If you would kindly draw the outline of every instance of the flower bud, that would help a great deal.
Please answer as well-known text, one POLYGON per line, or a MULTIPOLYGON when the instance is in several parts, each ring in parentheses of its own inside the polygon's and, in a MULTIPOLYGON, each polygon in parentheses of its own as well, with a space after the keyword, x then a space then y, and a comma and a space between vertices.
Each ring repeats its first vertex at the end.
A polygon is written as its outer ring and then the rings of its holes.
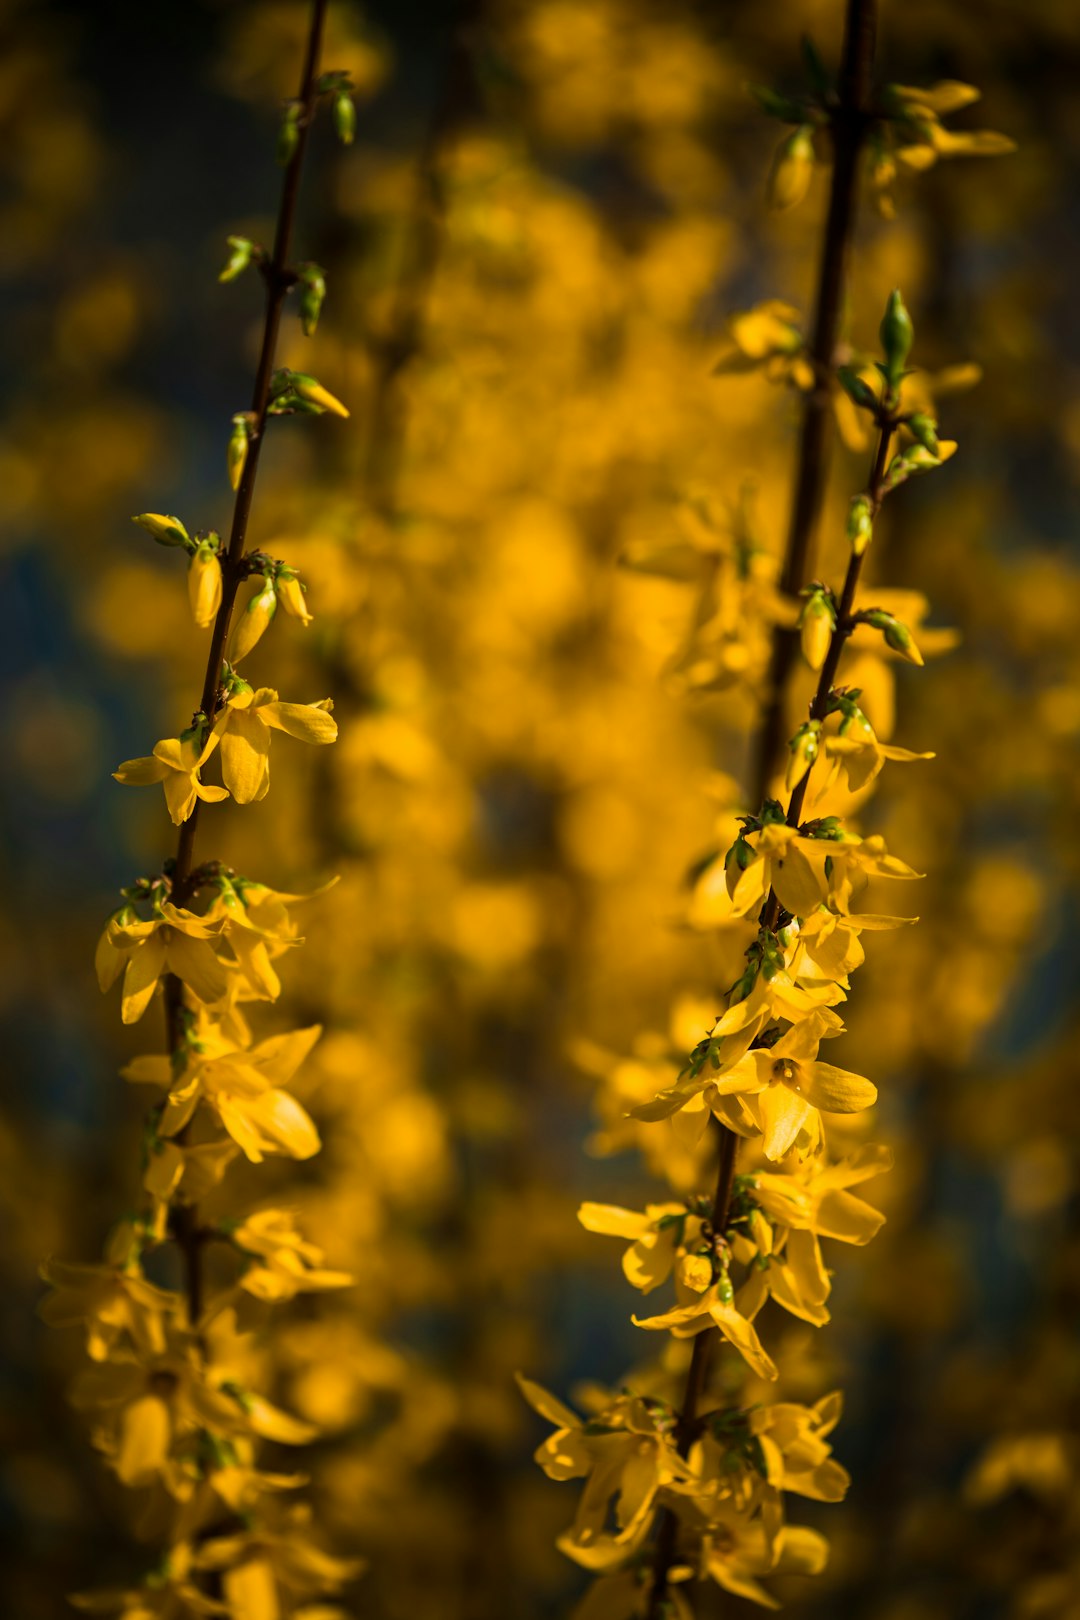
POLYGON ((299 142, 301 104, 297 102, 288 102, 285 108, 283 119, 278 135, 276 152, 277 162, 283 167, 289 164, 296 152, 299 142))
POLYGON ((940 447, 937 435, 937 423, 928 413, 917 412, 912 415, 906 424, 920 445, 926 449, 935 459, 939 458, 940 447))
POLYGON ((890 295, 879 330, 879 334, 886 362, 886 375, 890 390, 895 391, 901 380, 914 338, 913 326, 899 290, 895 289, 890 295))
POLYGON ((216 535, 199 543, 191 557, 188 570, 188 583, 189 599, 196 624, 202 628, 208 628, 213 622, 221 605, 222 595, 222 575, 218 550, 219 542, 216 535))
POLYGON ((288 614, 299 619, 305 627, 312 621, 312 616, 306 606, 304 588, 294 571, 286 567, 278 569, 275 583, 278 600, 288 614))
POLYGON ((301 273, 300 300, 300 315, 302 327, 306 336, 311 337, 315 333, 326 293, 326 284, 324 275, 319 265, 306 265, 301 273))
POLYGON ((273 618, 277 607, 277 599, 272 579, 265 575, 263 587, 248 603, 233 632, 230 654, 230 661, 234 666, 254 648, 273 618))
POLYGON ((819 753, 821 733, 821 724, 817 721, 808 721, 801 726, 789 743, 790 757, 786 773, 785 784, 789 791, 793 790, 807 773, 817 758, 819 753))
POLYGON ((812 670, 819 670, 825 662, 835 626, 835 612, 831 600, 822 589, 813 589, 808 595, 799 619, 800 638, 803 655, 812 670))
POLYGON ((343 145, 351 145, 355 136, 356 118, 355 106, 350 95, 342 92, 335 96, 332 108, 332 120, 337 137, 343 145))
POLYGON ((814 158, 813 131, 811 125, 799 125, 777 148, 768 182, 767 193, 769 206, 778 210, 785 210, 795 206, 803 200, 808 192, 813 172, 814 158))
POLYGON ((909 661, 919 666, 923 666, 924 660, 907 626, 885 610, 871 610, 866 616, 866 622, 881 631, 887 645, 909 661))
POLYGON ((873 509, 869 496, 859 494, 852 499, 849 510, 846 532, 855 556, 863 555, 871 542, 873 527, 873 509))
POLYGON ((289 387, 300 399, 321 409, 346 418, 350 415, 345 406, 313 377, 301 373, 289 372, 289 387))
POLYGON ((191 546, 192 542, 185 527, 180 520, 172 516, 152 513, 134 515, 132 521, 146 530, 156 542, 164 546, 191 546))
POLYGON ((235 414, 232 419, 233 425, 227 448, 227 468, 230 485, 234 491, 239 487, 247 457, 250 439, 250 426, 248 412, 235 414))
POLYGON ((230 251, 230 255, 218 277, 219 282, 225 283, 234 280, 250 265, 258 250, 255 243, 244 237, 229 235, 226 240, 230 251))

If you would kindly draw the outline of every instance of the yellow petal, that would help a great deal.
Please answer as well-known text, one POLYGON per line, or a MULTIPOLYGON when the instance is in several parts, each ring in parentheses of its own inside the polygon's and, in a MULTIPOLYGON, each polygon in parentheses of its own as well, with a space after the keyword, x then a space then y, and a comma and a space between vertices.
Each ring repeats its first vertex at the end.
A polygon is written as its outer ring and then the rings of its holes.
POLYGON ((209 943, 204 940, 193 939, 187 934, 171 930, 167 945, 168 968, 176 974, 200 1001, 208 1004, 220 1000, 226 993, 228 987, 225 971, 209 943))
POLYGON ((253 1559, 227 1570, 222 1577, 224 1593, 232 1620, 280 1620, 281 1613, 276 1580, 271 1565, 265 1559, 253 1559))
POLYGON ((580 1427, 580 1422, 576 1415, 541 1386, 516 1372, 515 1378, 525 1399, 536 1412, 560 1429, 575 1429, 580 1427))
POLYGON ((803 1095, 814 1107, 827 1112, 852 1113, 861 1111, 873 1105, 877 1098, 877 1088, 867 1079, 829 1064, 816 1062, 801 1069, 803 1095))
POLYGON ((161 782, 169 773, 169 766, 154 756, 147 756, 123 762, 112 774, 116 780, 126 785, 147 785, 161 782))
POLYGON ((171 1420, 168 1408, 159 1397, 146 1394, 126 1407, 120 1419, 119 1446, 115 1462, 116 1472, 124 1484, 131 1486, 147 1483, 159 1472, 167 1457, 171 1438, 171 1420))
POLYGON ((578 1219, 589 1232, 620 1237, 635 1241, 652 1229, 648 1216, 616 1206, 585 1202, 578 1209, 578 1219))
POLYGON ((121 1007, 122 1021, 126 1024, 134 1023, 141 1018, 149 1003, 165 965, 165 948, 159 930, 147 938, 146 942, 133 953, 128 963, 124 978, 121 1007))
POLYGON ((268 725, 286 732, 295 738, 313 744, 328 744, 336 739, 338 732, 337 724, 328 711, 333 704, 328 698, 323 703, 310 705, 285 702, 271 702, 260 706, 259 713, 268 725))
POLYGON ((261 799, 268 791, 270 732, 261 711, 230 709, 227 728, 222 732, 220 743, 222 777, 226 787, 238 804, 246 804, 261 799))

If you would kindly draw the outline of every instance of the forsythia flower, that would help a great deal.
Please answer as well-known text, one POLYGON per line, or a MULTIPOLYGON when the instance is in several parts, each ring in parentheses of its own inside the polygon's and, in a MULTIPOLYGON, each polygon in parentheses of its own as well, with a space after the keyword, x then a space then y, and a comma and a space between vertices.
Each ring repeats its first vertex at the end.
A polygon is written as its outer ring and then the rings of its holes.
POLYGON ((170 816, 174 824, 179 826, 191 815, 197 799, 209 802, 219 802, 229 796, 226 788, 201 783, 199 772, 218 744, 219 738, 214 730, 205 736, 201 728, 194 728, 177 738, 164 739, 156 744, 152 755, 123 762, 113 774, 115 779, 126 785, 147 785, 160 782, 163 786, 170 816))
POLYGON ((337 738, 337 725, 329 713, 333 706, 329 698, 314 704, 299 704, 279 701, 277 692, 267 687, 254 690, 245 682, 236 681, 222 713, 215 723, 214 735, 220 741, 222 775, 225 786, 237 803, 244 804, 264 798, 269 788, 269 755, 272 728, 282 731, 300 740, 315 744, 329 744, 337 738))
POLYGON ((149 1283, 138 1270, 107 1264, 78 1264, 51 1259, 42 1264, 39 1275, 56 1291, 38 1308, 43 1320, 53 1326, 85 1324, 87 1352, 95 1362, 105 1361, 123 1338, 142 1356, 159 1354, 165 1350, 165 1318, 179 1309, 181 1297, 149 1283))
POLYGON ((163 974, 175 973, 200 1001, 209 1005, 223 998, 228 988, 225 970, 211 943, 222 935, 227 919, 205 919, 166 900, 157 914, 147 921, 139 920, 132 906, 123 908, 109 922, 98 944, 96 962, 101 991, 107 991, 123 970, 124 976, 122 995, 122 1022, 132 1024, 141 1018, 163 974))
POLYGON ((689 1477, 690 1469, 672 1445, 670 1414, 656 1404, 634 1397, 621 1397, 591 1421, 583 1421, 538 1385, 518 1375, 518 1382, 529 1405, 556 1426, 556 1432, 536 1451, 536 1460, 552 1479, 587 1478, 573 1529, 560 1538, 559 1546, 578 1563, 589 1569, 602 1569, 623 1560, 637 1547, 648 1527, 653 1503, 661 1488, 689 1477), (610 1503, 614 1497, 615 1533, 606 1532, 610 1503))
POLYGON ((265 1040, 246 1052, 207 1028, 188 1044, 183 1065, 177 1070, 168 1056, 153 1054, 135 1059, 121 1071, 126 1080, 169 1087, 159 1129, 162 1136, 173 1136, 187 1125, 200 1101, 205 1102, 249 1160, 260 1163, 265 1153, 283 1153, 297 1159, 310 1158, 321 1146, 315 1126, 302 1106, 281 1087, 290 1081, 318 1039, 322 1028, 316 1026, 265 1040))
POLYGON ((323 1252, 299 1233, 290 1213, 273 1209, 254 1213, 242 1222, 228 1226, 228 1234, 233 1245, 250 1260, 239 1286, 256 1297, 268 1301, 290 1300, 299 1292, 321 1291, 349 1286, 353 1280, 348 1273, 323 1269, 323 1252))

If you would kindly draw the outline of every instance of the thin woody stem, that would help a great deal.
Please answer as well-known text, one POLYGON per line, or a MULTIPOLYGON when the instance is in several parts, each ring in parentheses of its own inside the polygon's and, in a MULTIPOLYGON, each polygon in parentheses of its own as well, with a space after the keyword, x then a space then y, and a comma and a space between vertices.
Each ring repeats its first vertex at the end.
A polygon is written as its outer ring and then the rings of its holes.
MULTIPOLYGON (((217 704, 225 648, 236 594, 244 574, 242 562, 265 428, 283 304, 293 281, 288 265, 303 163, 315 107, 319 56, 328 0, 314 0, 298 99, 301 106, 297 121, 298 139, 284 176, 271 260, 264 270, 267 287, 266 313, 253 391, 248 448, 236 493, 227 552, 222 560, 222 600, 214 623, 199 708, 212 721, 217 704)), ((192 864, 200 803, 197 799, 191 815, 181 827, 173 883, 181 904, 192 864)))
MULTIPOLYGON (((284 174, 272 255, 264 271, 267 288, 266 313, 253 391, 248 449, 236 493, 227 550, 222 560, 222 600, 213 626, 199 709, 212 722, 220 691, 224 654, 236 594, 244 573, 243 560, 268 406, 283 305, 294 279, 288 265, 305 153, 316 103, 318 67, 328 0, 313 0, 298 98, 297 142, 284 174)), ((178 1204, 173 1211, 172 1233, 182 1256, 189 1322, 194 1326, 201 1317, 203 1304, 201 1245, 197 1207, 192 1204, 178 1204)), ((172 878, 174 903, 182 906, 190 897, 199 800, 181 827, 172 878)), ((170 1054, 183 1046, 183 983, 174 975, 167 975, 164 987, 167 1037, 170 1054)))
MULTIPOLYGON (((847 0, 839 79, 839 97, 830 117, 834 159, 810 353, 816 381, 804 403, 795 490, 780 588, 786 595, 796 596, 809 576, 813 541, 824 495, 832 401, 830 383, 846 280, 846 270, 855 221, 859 157, 868 127, 877 15, 876 0, 847 0)), ((764 801, 782 736, 785 691, 797 648, 797 634, 778 625, 774 631, 765 702, 755 748, 752 803, 764 801)), ((716 1332, 708 1328, 695 1337, 675 1438, 679 1455, 686 1456, 698 1430, 698 1409, 706 1389, 716 1332)), ((671 1569, 677 1556, 678 1514, 666 1507, 660 1516, 647 1611, 648 1620, 661 1620, 671 1569)), ((711 1219, 714 1232, 724 1235, 728 1221, 740 1139, 726 1126, 716 1120, 712 1133, 718 1137, 718 1172, 711 1219)), ((842 598, 849 614, 862 562, 853 556, 842 598)), ((834 676, 844 640, 834 635, 827 662, 834 676)), ((884 433, 871 486, 877 490, 888 445, 884 433)), ((804 777, 799 807, 806 792, 804 777)))
MULTIPOLYGON (((828 713, 828 706, 846 642, 857 625, 852 615, 866 553, 852 551, 836 612, 835 624, 809 713, 810 720, 824 721, 828 713)), ((872 517, 876 517, 884 495, 883 481, 896 422, 891 407, 892 401, 886 400, 880 418, 880 429, 867 491, 872 517)), ((793 789, 786 814, 786 823, 792 827, 798 827, 809 786, 812 766, 793 789)), ((775 929, 782 905, 774 890, 770 891, 762 917, 762 925, 766 930, 775 929)))
MULTIPOLYGON (((827 219, 819 272, 815 316, 809 354, 816 382, 804 400, 795 489, 780 588, 788 596, 796 596, 812 573, 813 543, 826 483, 832 407, 831 380, 846 281, 846 271, 856 214, 858 162, 869 122, 876 27, 876 0, 848 0, 839 79, 839 100, 830 117, 834 156, 827 219)), ((784 698, 798 643, 796 632, 778 626, 774 636, 763 712, 756 745, 754 777, 759 787, 754 802, 763 801, 782 741, 784 698)))

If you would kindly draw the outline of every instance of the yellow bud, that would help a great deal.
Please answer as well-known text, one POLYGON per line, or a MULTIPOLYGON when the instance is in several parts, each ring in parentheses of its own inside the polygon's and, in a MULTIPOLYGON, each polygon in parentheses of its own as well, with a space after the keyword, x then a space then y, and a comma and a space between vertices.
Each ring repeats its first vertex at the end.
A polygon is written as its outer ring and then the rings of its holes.
POLYGON ((274 616, 277 606, 277 599, 272 580, 266 578, 263 588, 249 601, 233 632, 229 661, 234 666, 255 647, 274 616))
POLYGON ((801 613, 799 623, 801 648, 805 659, 812 670, 820 670, 824 663, 831 641, 835 624, 834 614, 828 599, 819 591, 814 591, 808 598, 801 613))
POLYGON ((222 574, 216 546, 210 541, 201 542, 190 559, 188 571, 188 587, 190 603, 196 624, 202 628, 207 628, 213 623, 222 602, 222 574))
POLYGON ((767 192, 769 206, 778 210, 789 209, 802 201, 808 192, 813 172, 814 157, 813 134, 811 126, 803 125, 795 129, 778 147, 769 178, 767 192))
POLYGON ((279 573, 276 582, 276 592, 281 605, 288 614, 299 619, 305 627, 311 622, 313 617, 307 608, 303 588, 298 578, 294 574, 283 572, 279 573))
POLYGON ((155 541, 166 546, 175 546, 188 544, 189 538, 187 531, 181 520, 169 515, 152 513, 145 513, 134 516, 132 520, 150 534, 155 541))
POLYGON ((249 427, 246 413, 239 413, 233 417, 233 428, 228 442, 227 453, 227 468, 230 485, 234 491, 238 488, 246 462, 249 444, 249 427))
POLYGON ((293 372, 291 376, 291 385, 294 393, 302 399, 325 410, 347 419, 350 413, 346 407, 321 384, 314 378, 304 374, 293 372))

